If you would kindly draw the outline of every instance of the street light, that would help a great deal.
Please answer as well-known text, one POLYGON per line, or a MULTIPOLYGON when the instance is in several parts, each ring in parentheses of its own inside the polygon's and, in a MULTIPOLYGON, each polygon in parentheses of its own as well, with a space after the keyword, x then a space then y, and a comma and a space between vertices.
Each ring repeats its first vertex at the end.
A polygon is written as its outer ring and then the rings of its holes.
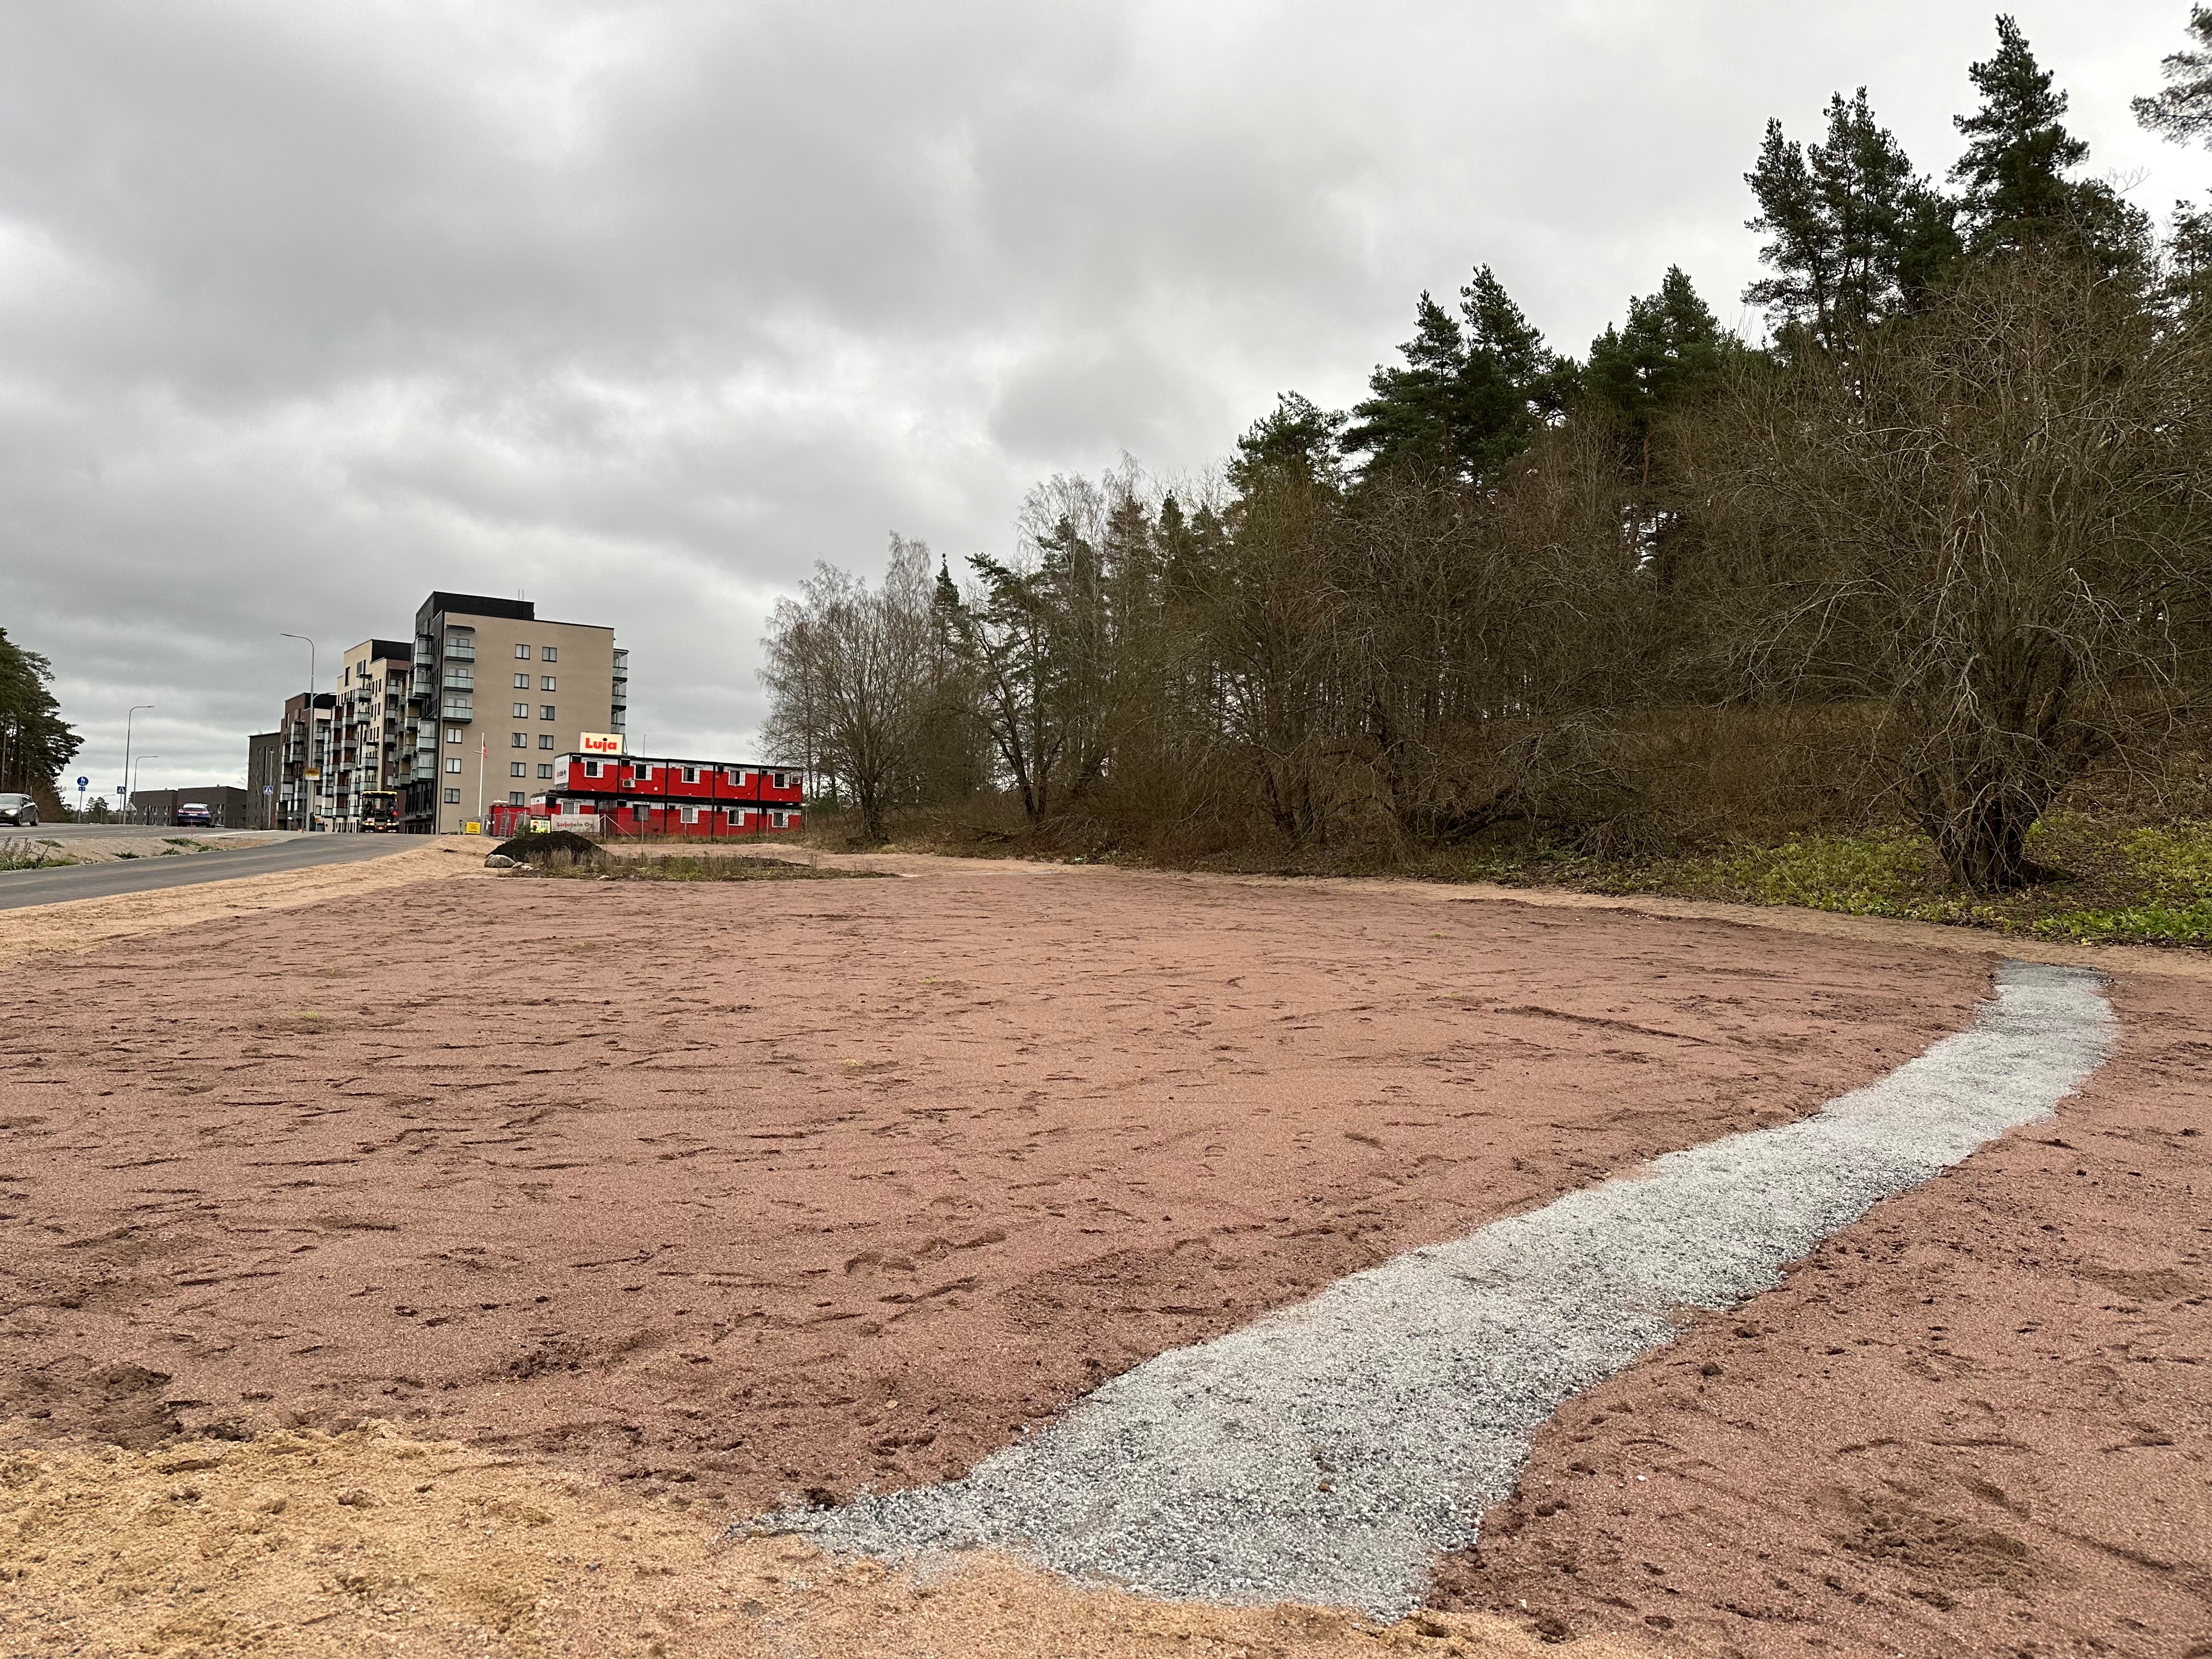
POLYGON ((313 705, 315 673, 315 644, 308 636, 280 631, 280 635, 308 643, 310 650, 310 676, 303 714, 305 721, 302 770, 304 829, 312 831, 313 825, 313 798, 318 792, 308 786, 320 781, 319 777, 310 780, 307 775, 307 768, 313 763, 314 727, 313 705))
POLYGON ((124 807, 127 817, 130 802, 131 772, 131 726, 137 712, 154 708, 155 705, 135 705, 126 714, 126 747, 125 764, 124 807))
MULTIPOLYGON (((135 799, 137 774, 135 769, 128 780, 131 785, 130 795, 135 799)), ((141 768, 149 760, 161 757, 157 755, 140 756, 136 765, 141 768)))

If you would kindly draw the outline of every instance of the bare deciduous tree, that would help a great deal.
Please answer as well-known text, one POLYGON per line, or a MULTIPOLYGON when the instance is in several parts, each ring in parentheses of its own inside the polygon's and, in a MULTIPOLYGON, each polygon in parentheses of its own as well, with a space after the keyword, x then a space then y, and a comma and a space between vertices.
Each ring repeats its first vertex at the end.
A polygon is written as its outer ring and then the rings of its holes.
POLYGON ((2100 757, 2139 755, 2199 680, 2197 618, 2212 567, 2212 367, 2202 331, 2167 325, 2131 283, 2060 262, 2015 258, 1974 271, 1925 315, 1875 332, 1854 353, 1748 372, 1693 440, 1695 477, 1709 492, 1712 556, 1702 599, 1746 694, 1796 701, 1864 701, 1875 711, 1880 759, 1958 881, 1983 891, 2035 879, 2026 837, 2064 787, 2100 757))
POLYGON ((884 576, 877 586, 822 562, 796 599, 780 601, 770 618, 762 677, 772 696, 765 738, 773 752, 833 778, 860 815, 862 839, 874 844, 887 840, 889 810, 919 790, 934 720, 940 719, 945 660, 933 609, 933 575, 927 546, 893 535, 884 576))

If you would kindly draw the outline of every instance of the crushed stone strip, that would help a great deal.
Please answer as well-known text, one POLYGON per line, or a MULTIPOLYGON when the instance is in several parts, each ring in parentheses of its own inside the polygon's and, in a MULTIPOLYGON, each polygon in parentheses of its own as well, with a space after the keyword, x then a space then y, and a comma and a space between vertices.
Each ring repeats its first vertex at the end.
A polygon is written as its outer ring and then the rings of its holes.
POLYGON ((1972 1027, 1808 1119, 1662 1156, 1640 1169, 1450 1243, 1410 1251, 1226 1337, 1158 1356, 1100 1388, 1041 1432, 983 1461, 963 1480, 860 1498, 841 1510, 784 1511, 731 1530, 796 1532, 836 1550, 901 1559, 937 1550, 994 1549, 1068 1576, 1174 1599, 1335 1604, 1395 1619, 1419 1607, 1436 1556, 1474 1544, 1483 1510, 1511 1492, 1539 1426, 1568 1398, 1671 1340, 1680 1309, 1725 1310, 1782 1283, 1784 1267, 1887 1198, 1924 1182, 2008 1129, 2049 1116, 2110 1054, 2114 1019, 2094 972, 2009 962, 1972 1027))

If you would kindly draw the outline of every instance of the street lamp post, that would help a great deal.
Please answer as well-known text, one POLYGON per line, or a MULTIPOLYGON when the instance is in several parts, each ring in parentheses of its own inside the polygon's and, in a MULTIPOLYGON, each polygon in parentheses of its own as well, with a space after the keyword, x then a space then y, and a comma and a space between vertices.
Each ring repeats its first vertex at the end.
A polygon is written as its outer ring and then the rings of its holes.
POLYGON ((280 631, 280 635, 308 643, 310 651, 310 676, 303 714, 305 719, 302 770, 304 829, 313 831, 314 817, 313 803, 317 792, 308 787, 311 783, 320 783, 320 777, 310 780, 307 775, 307 767, 313 763, 314 730, 313 705, 315 678, 315 644, 308 636, 280 631))
POLYGON ((155 705, 135 705, 126 714, 126 747, 125 761, 124 798, 123 805, 127 817, 130 804, 131 785, 132 777, 131 752, 131 729, 136 712, 154 708, 155 705))
MULTIPOLYGON (((135 811, 136 781, 137 774, 135 769, 127 781, 131 784, 130 795, 132 799, 132 810, 135 811)), ((149 755, 139 757, 136 765, 141 769, 147 761, 161 757, 157 755, 149 755)))

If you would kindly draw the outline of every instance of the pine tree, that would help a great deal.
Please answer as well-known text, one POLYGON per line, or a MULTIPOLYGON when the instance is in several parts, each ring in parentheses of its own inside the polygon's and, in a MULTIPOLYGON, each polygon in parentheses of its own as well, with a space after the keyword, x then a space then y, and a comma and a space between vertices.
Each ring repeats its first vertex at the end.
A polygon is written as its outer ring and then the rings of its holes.
POLYGON ((49 812, 58 806, 52 793, 55 775, 79 751, 82 738, 60 718, 59 706, 49 690, 53 676, 48 659, 15 645, 0 628, 0 790, 33 793, 49 812))
POLYGON ((1618 412, 1646 484, 1650 482, 1651 425, 1660 414, 1683 404, 1712 385, 1723 367, 1725 336, 1686 274, 1675 265, 1667 271, 1658 293, 1630 300, 1626 323, 1620 329, 1611 325, 1593 343, 1582 380, 1585 391, 1618 412))
POLYGON ((1544 422, 1564 408, 1573 383, 1573 368, 1559 359, 1488 267, 1479 268, 1462 292, 1456 319, 1425 291, 1417 304, 1415 337, 1400 348, 1404 367, 1379 366, 1370 380, 1372 396, 1354 409, 1355 423, 1343 433, 1343 448, 1365 454, 1370 474, 1409 465, 1478 483, 1489 482, 1522 450, 1544 422))
POLYGON ((1993 58, 1971 65, 1968 74, 1984 99, 1980 110, 1953 119, 1968 143, 1950 176, 1964 187, 1963 213, 1968 248, 1980 257, 2027 251, 2063 251, 2081 253, 2113 270, 2139 262, 2148 251, 2148 221, 2101 180, 2070 180, 2065 176, 2087 159, 2088 144, 2067 131, 2061 119, 2069 106, 2068 94, 2054 88, 2052 72, 2040 66, 2014 18, 2001 15, 1996 20, 1999 46, 1993 58))
POLYGON ((1347 417, 1340 412, 1323 410, 1296 391, 1279 394, 1277 410, 1257 422, 1237 441, 1238 457, 1229 464, 1230 480, 1241 490, 1249 490, 1258 477, 1273 472, 1285 472, 1304 482, 1334 487, 1342 480, 1342 435, 1347 417))
POLYGON ((1925 179, 1914 174, 1908 156, 1892 133, 1878 125, 1863 87, 1850 99, 1831 95, 1826 143, 1806 146, 1788 139, 1779 120, 1769 120, 1757 166, 1746 176, 1759 210, 1747 227, 1770 238, 1760 254, 1774 274, 1748 286, 1744 298, 1766 310, 1785 342, 1802 332, 1823 347, 1835 348, 1897 312, 1913 307, 1958 255, 1954 205, 1925 179))

